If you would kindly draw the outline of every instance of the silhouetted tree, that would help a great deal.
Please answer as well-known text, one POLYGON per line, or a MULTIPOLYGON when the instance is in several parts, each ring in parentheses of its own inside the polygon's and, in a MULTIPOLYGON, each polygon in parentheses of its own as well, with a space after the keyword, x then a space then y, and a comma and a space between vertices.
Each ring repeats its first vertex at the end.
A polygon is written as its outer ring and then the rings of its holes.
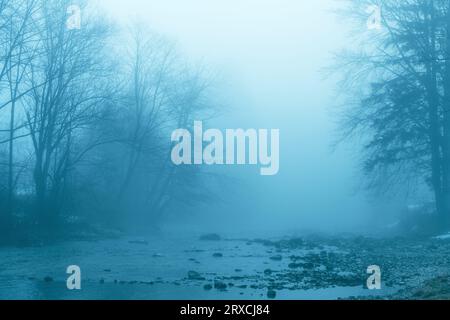
POLYGON ((350 1, 345 14, 355 19, 359 25, 358 39, 360 52, 346 52, 339 56, 341 70, 345 70, 346 76, 342 84, 345 89, 358 89, 354 94, 358 96, 356 103, 343 114, 343 122, 344 136, 360 136, 364 142, 364 170, 371 179, 368 185, 372 187, 402 185, 421 179, 431 187, 442 226, 448 226, 450 219, 450 190, 449 186, 450 158, 450 132, 449 115, 450 63, 449 59, 450 39, 449 17, 450 1, 420 0, 410 0, 402 1, 387 0, 383 1, 350 1), (367 17, 366 10, 368 5, 378 5, 382 12, 381 29, 369 30, 365 28, 367 17))
POLYGON ((4 160, 0 165, 6 167, 5 174, 6 178, 5 185, 6 195, 0 209, 0 224, 8 230, 11 230, 11 218, 15 210, 14 205, 17 181, 20 174, 23 170, 19 167, 20 161, 16 161, 14 156, 16 140, 26 137, 26 133, 21 132, 23 124, 16 120, 17 106, 25 93, 23 90, 23 82, 26 71, 34 52, 35 32, 32 21, 34 13, 38 6, 38 2, 34 0, 5 0, 0 2, 0 116, 8 118, 6 126, 0 130, 6 136, 0 136, 0 145, 6 144, 5 154, 7 155, 4 160))
POLYGON ((105 86, 109 72, 105 69, 104 54, 108 41, 109 31, 108 26, 94 19, 90 20, 85 17, 81 28, 71 30, 66 27, 67 12, 70 2, 54 0, 42 2, 36 18, 38 34, 37 54, 30 64, 26 82, 31 91, 27 95, 24 107, 33 149, 33 175, 36 197, 36 213, 39 220, 48 225, 56 221, 66 196, 65 189, 69 181, 69 175, 75 166, 92 146, 83 144, 82 137, 100 114, 108 98, 105 86))
POLYGON ((0 240, 5 239, 6 230, 13 236, 18 228, 36 228, 51 236, 69 221, 85 221, 107 223, 117 227, 152 225, 162 217, 171 205, 206 200, 194 185, 203 179, 200 168, 177 168, 171 165, 170 156, 172 130, 209 117, 211 109, 208 77, 189 68, 169 41, 140 26, 120 35, 112 25, 85 3, 78 2, 82 16, 80 28, 72 28, 69 22, 72 4, 70 0, 0 0, 0 226, 0 240))

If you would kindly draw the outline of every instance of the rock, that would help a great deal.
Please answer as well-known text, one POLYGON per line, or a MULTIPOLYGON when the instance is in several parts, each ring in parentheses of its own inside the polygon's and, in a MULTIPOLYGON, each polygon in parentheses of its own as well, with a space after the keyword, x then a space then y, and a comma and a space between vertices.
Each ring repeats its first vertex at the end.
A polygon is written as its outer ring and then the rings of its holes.
POLYGON ((149 244, 148 241, 142 240, 136 240, 134 241, 129 241, 130 244, 147 245, 149 244))
POLYGON ((212 233, 214 234, 207 234, 200 237, 200 241, 221 241, 222 239, 220 235, 216 234, 212 233))
POLYGON ((235 269, 235 272, 239 273, 242 272, 242 269, 235 269))
POLYGON ((210 284, 206 284, 203 286, 203 290, 208 291, 212 290, 213 286, 210 284))
POLYGON ((310 269, 314 269, 315 265, 313 263, 309 262, 301 264, 300 265, 301 267, 305 269, 312 270, 310 269))
POLYGON ((104 284, 105 282, 105 280, 104 279, 100 279, 99 283, 100 281, 100 284, 104 284))
POLYGON ((210 284, 205 284, 207 285, 203 285, 205 286, 203 287, 205 291, 209 291, 213 289, 213 286, 210 284))
POLYGON ((274 272, 270 269, 266 269, 264 272, 265 275, 270 275, 274 272))
POLYGON ((44 279, 45 282, 49 283, 54 281, 54 279, 52 277, 48 276, 47 275, 44 279))
POLYGON ((276 261, 281 261, 282 260, 282 256, 281 255, 278 255, 270 257, 271 260, 276 261))
POLYGON ((223 256, 223 254, 221 253, 214 253, 213 256, 215 258, 222 258, 223 256))
POLYGON ((227 289, 227 285, 224 283, 220 281, 217 281, 217 279, 214 283, 214 288, 218 290, 221 290, 222 291, 227 289))
POLYGON ((271 289, 269 289, 267 293, 267 297, 270 299, 275 299, 276 297, 276 291, 271 289))
POLYGON ((189 271, 188 274, 188 279, 191 280, 199 280, 201 281, 206 279, 200 275, 201 274, 195 271, 189 271))

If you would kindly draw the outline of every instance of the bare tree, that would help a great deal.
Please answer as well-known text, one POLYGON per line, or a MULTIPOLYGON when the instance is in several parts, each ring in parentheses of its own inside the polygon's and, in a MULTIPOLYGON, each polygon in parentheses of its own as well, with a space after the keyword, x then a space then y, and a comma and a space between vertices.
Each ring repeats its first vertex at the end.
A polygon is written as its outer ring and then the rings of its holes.
POLYGON ((163 37, 152 32, 141 25, 131 29, 131 33, 124 35, 128 41, 127 54, 120 55, 128 59, 121 63, 122 85, 121 98, 117 99, 114 114, 107 126, 103 126, 103 131, 114 131, 110 134, 115 142, 98 149, 97 167, 110 168, 103 173, 104 177, 95 179, 99 184, 97 188, 97 199, 110 199, 98 202, 100 207, 106 203, 110 203, 109 219, 114 212, 114 220, 119 224, 130 223, 134 226, 151 226, 158 222, 171 204, 183 202, 187 204, 189 198, 199 200, 201 195, 194 195, 196 188, 192 188, 192 184, 201 179, 198 168, 177 168, 171 164, 170 153, 172 145, 170 139, 171 131, 182 126, 191 127, 195 119, 207 119, 211 114, 212 107, 209 95, 209 84, 210 80, 204 72, 193 72, 178 55, 174 45, 163 37))
MULTIPOLYGON (((360 99, 343 116, 344 136, 358 136, 363 138, 365 151, 364 170, 372 178, 370 186, 375 187, 399 184, 405 186, 409 182, 421 179, 429 185, 434 195, 436 209, 442 225, 447 225, 450 221, 449 154, 450 126, 448 122, 449 90, 449 29, 448 20, 450 1, 416 0, 399 1, 386 0, 375 2, 382 9, 382 28, 378 31, 365 31, 359 34, 361 51, 356 53, 346 53, 341 56, 341 68, 347 75, 343 82, 346 89, 359 88, 360 99), (361 90, 361 83, 368 85, 361 90)), ((370 1, 351 1, 346 15, 357 19, 359 26, 363 26, 366 20, 365 9, 374 2, 370 1)))
POLYGON ((81 30, 69 30, 66 26, 68 2, 53 0, 42 3, 38 16, 39 43, 37 56, 31 63, 26 81, 30 89, 25 106, 25 111, 29 133, 34 151, 33 177, 36 195, 36 212, 40 220, 47 224, 55 222, 61 209, 70 172, 73 167, 92 146, 81 146, 80 142, 84 132, 102 112, 107 96, 104 87, 109 73, 103 67, 103 58, 109 35, 108 26, 100 22, 85 19, 81 30))
POLYGON ((31 0, 17 0, 15 1, 2 1, 0 4, 0 43, 1 53, 0 64, 1 68, 0 73, 0 96, 4 99, 0 104, 0 109, 5 115, 9 110, 9 123, 7 128, 0 130, 4 133, 8 133, 6 138, 0 137, 0 144, 8 144, 7 153, 7 184, 6 188, 7 192, 5 211, 7 216, 4 223, 8 225, 14 210, 14 199, 17 180, 22 170, 15 170, 18 166, 18 161, 15 161, 14 152, 15 141, 24 137, 15 133, 23 127, 16 122, 16 113, 17 105, 23 96, 22 87, 22 81, 28 65, 32 56, 34 40, 34 30, 32 26, 32 21, 33 15, 37 7, 37 1, 31 0))
MULTIPOLYGON (((1 219, 4 206, 10 215, 14 210, 26 219, 20 223, 35 227, 49 235, 71 216, 83 217, 125 227, 126 221, 134 225, 153 225, 173 206, 186 205, 207 199, 206 194, 193 186, 205 178, 199 168, 178 168, 172 165, 170 159, 171 144, 170 136, 173 129, 191 126, 194 120, 204 120, 211 117, 210 80, 202 71, 195 72, 183 62, 170 41, 141 27, 136 27, 122 39, 112 37, 115 29, 95 12, 82 6, 83 17, 81 28, 70 29, 67 24, 69 0, 0 0, 0 168, 6 172, 6 179, 2 179, 0 189, 1 219), (117 46, 118 41, 129 46, 117 46), (33 199, 32 206, 24 204, 33 199)), ((20 221, 16 213, 15 222, 20 221)))

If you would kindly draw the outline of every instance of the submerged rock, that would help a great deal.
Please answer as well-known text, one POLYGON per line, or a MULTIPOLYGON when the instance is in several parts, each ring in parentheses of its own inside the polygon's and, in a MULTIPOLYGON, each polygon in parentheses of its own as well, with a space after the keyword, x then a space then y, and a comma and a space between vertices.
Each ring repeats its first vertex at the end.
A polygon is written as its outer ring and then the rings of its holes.
POLYGON ((214 253, 213 256, 215 258, 222 258, 223 256, 223 254, 221 253, 214 253))
POLYGON ((207 234, 200 237, 200 240, 203 241, 221 241, 222 239, 220 235, 216 234, 212 233, 214 234, 207 234))
POLYGON ((278 255, 270 257, 271 260, 276 261, 281 261, 283 259, 281 255, 278 255))
POLYGON ((44 279, 45 282, 49 283, 54 281, 54 279, 52 277, 48 276, 47 275, 44 279))
POLYGON ((270 299, 275 299, 277 294, 275 290, 269 289, 267 293, 267 297, 270 299))

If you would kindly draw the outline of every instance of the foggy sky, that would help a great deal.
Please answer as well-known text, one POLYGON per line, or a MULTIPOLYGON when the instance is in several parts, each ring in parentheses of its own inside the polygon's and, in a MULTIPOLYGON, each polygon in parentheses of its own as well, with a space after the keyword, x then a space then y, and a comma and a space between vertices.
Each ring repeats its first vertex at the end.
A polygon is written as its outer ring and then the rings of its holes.
POLYGON ((337 5, 333 0, 166 0, 97 0, 102 8, 119 24, 125 25, 131 20, 143 21, 156 31, 177 42, 178 46, 190 61, 202 63, 220 76, 221 103, 226 106, 226 115, 212 123, 219 128, 264 128, 281 130, 280 173, 274 177, 261 177, 258 173, 258 167, 242 168, 226 167, 227 174, 238 177, 241 181, 234 194, 224 195, 228 202, 223 204, 212 204, 205 207, 194 217, 206 222, 227 224, 236 228, 235 218, 239 217, 244 228, 284 227, 299 228, 336 226, 348 227, 357 225, 363 221, 370 212, 364 193, 358 191, 360 184, 355 153, 357 149, 342 148, 333 154, 331 144, 334 140, 335 130, 332 111, 336 104, 335 99, 336 85, 334 79, 325 79, 321 69, 332 64, 332 52, 338 51, 347 45, 347 30, 331 10, 337 5))

